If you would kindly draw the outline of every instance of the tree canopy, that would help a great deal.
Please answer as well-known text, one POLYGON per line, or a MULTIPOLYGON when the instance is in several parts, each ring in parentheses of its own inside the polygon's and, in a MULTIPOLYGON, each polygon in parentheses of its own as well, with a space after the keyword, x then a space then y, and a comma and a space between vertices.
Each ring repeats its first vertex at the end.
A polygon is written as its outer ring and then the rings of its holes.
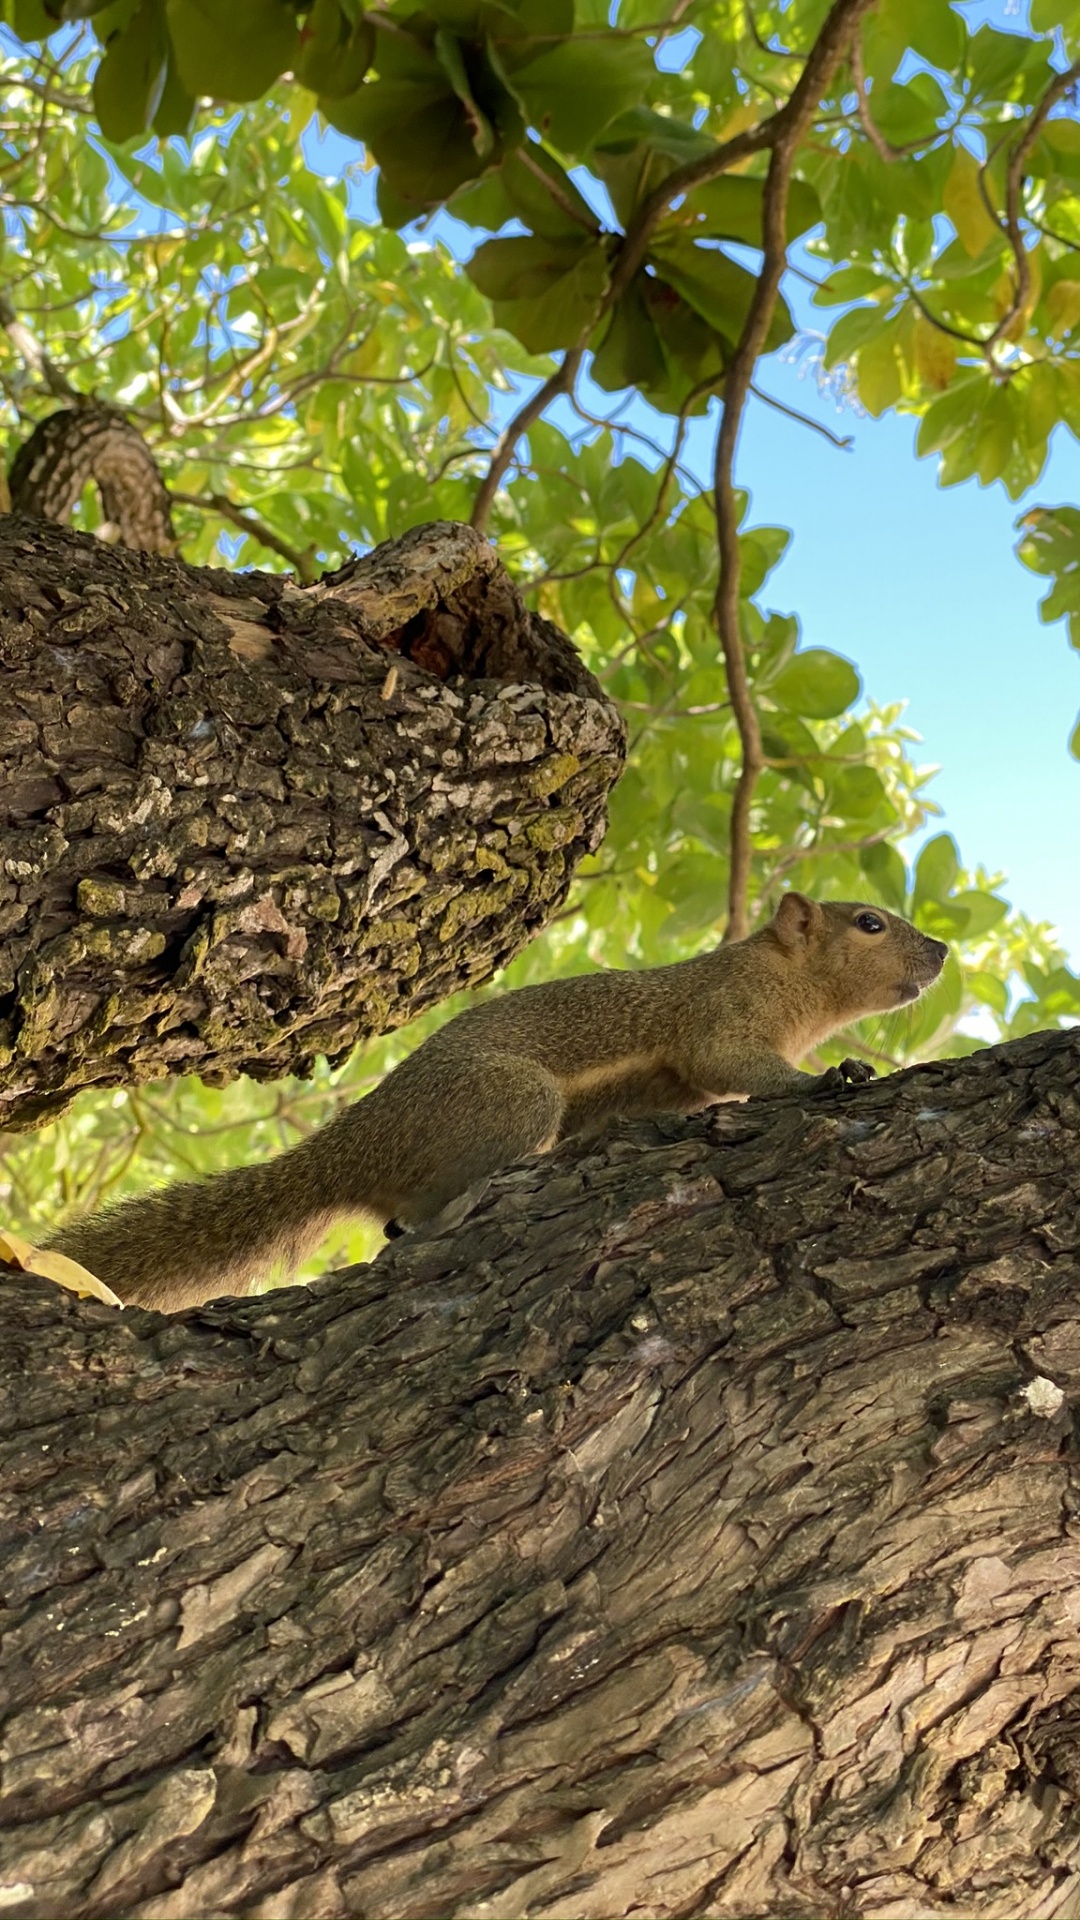
MULTIPOLYGON (((936 809, 901 707, 873 703, 851 662, 801 637, 771 578, 791 535, 755 521, 734 483, 739 391, 768 383, 768 356, 795 338, 805 282, 823 335, 822 376, 855 407, 919 415, 919 452, 936 459, 942 484, 1001 482, 1015 499, 1039 479, 1054 430, 1080 435, 1080 5, 1035 0, 1024 31, 974 25, 944 0, 803 0, 755 8, 736 0, 433 0, 363 11, 349 0, 111 0, 109 5, 8 0, 0 169, 7 249, 0 307, 0 380, 11 454, 36 420, 84 395, 118 406, 148 439, 170 490, 180 551, 191 562, 295 568, 306 581, 361 547, 438 516, 484 526, 534 605, 567 630, 629 718, 633 749, 603 847, 584 867, 566 913, 510 970, 511 983, 596 964, 656 963, 692 952, 774 904, 780 887, 881 899, 954 947, 942 983, 908 1014, 866 1024, 861 1043, 876 1061, 960 1051, 1080 1014, 1080 984, 1051 933, 1006 904, 990 847, 963 850, 937 832, 909 862, 905 845, 936 809), (685 463, 686 431, 696 415, 718 424, 713 489, 685 463)), ((8 1156, 9 1212, 31 1230, 65 1197, 96 1198, 146 1174, 204 1169, 266 1150, 267 1135, 312 1125, 333 1098, 325 1075, 314 1087, 98 1097, 8 1156)), ((1024 511, 1019 558, 1050 579, 1044 612, 1080 642, 1080 515, 1049 502, 1024 511)), ((401 1045, 393 1041, 348 1072, 353 1091, 401 1045)), ((101 503, 87 495, 79 522, 100 526, 101 503)))

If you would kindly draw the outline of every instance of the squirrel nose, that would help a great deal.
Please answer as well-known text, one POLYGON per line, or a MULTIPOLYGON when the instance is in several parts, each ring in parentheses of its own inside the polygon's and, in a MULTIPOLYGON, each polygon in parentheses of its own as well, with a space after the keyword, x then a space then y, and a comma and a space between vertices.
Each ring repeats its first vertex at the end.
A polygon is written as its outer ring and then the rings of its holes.
POLYGON ((930 939, 929 944, 938 957, 941 963, 943 964, 948 954, 948 948, 947 944, 938 940, 930 939))

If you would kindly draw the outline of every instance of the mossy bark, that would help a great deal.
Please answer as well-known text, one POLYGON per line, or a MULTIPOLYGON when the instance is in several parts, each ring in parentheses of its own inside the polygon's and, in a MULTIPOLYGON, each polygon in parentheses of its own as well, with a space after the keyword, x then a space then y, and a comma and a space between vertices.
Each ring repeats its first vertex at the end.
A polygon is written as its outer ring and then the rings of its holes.
POLYGON ((0 1126, 33 1126, 87 1085, 131 1084, 191 1070, 214 1082, 308 1071, 316 1052, 340 1060, 357 1041, 401 1024, 456 990, 482 982, 542 926, 564 897, 576 863, 603 835, 605 798, 623 763, 622 722, 563 636, 525 608, 490 547, 470 529, 446 523, 417 529, 307 590, 283 576, 196 569, 22 518, 4 517, 0 531, 0 1126))
POLYGON ((1080 1894, 1080 1285, 1080 1039, 1055 1033, 812 1102, 763 1102, 640 1127, 505 1172, 457 1232, 395 1243, 371 1266, 261 1300, 219 1303, 174 1321, 79 1302, 43 1282, 13 1276, 1 1290, 3 1589, 0 1812, 3 1910, 14 1919, 475 1916, 991 1916, 1074 1914, 1080 1894))

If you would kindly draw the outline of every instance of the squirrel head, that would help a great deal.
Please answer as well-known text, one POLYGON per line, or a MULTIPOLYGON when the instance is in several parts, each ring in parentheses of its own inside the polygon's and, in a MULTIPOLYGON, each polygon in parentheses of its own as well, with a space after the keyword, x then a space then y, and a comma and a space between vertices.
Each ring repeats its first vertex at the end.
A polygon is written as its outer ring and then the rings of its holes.
POLYGON ((789 960, 799 966, 805 978, 820 986, 837 1010, 851 1019, 869 1013, 891 1011, 913 1000, 940 975, 948 950, 946 944, 923 934, 908 922, 882 908, 861 902, 816 902, 797 892, 786 893, 768 929, 789 960))

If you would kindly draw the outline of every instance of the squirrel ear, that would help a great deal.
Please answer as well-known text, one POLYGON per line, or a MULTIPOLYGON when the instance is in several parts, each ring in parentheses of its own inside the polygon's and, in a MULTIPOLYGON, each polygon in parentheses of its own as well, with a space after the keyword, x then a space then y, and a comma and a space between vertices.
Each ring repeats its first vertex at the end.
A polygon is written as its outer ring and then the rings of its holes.
POLYGON ((783 896, 772 923, 773 929, 785 946, 793 947, 806 943, 820 915, 819 905, 800 893, 792 891, 783 896))

